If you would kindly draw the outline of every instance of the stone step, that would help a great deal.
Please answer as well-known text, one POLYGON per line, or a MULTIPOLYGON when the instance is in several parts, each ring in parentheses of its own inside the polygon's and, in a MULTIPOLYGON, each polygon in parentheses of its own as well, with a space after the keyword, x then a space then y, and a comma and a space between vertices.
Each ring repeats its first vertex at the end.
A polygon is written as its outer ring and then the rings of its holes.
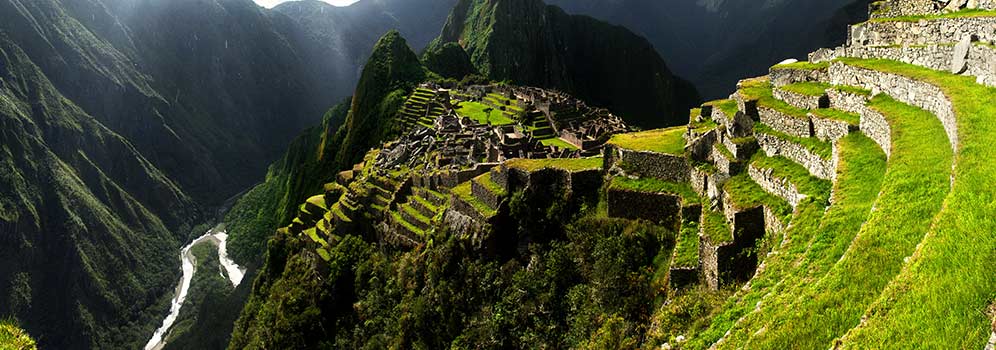
POLYGON ((505 196, 507 196, 507 190, 491 180, 492 172, 487 172, 471 180, 471 189, 474 196, 480 201, 484 203, 490 208, 496 210, 505 196))
POLYGON ((441 207, 446 206, 448 198, 447 196, 439 192, 430 189, 424 188, 419 188, 415 191, 420 197, 425 199, 437 207, 441 207))
POLYGON ((773 97, 790 105, 800 109, 807 109, 829 108, 829 98, 826 91, 831 86, 820 82, 799 82, 778 87, 773 90, 773 97))
POLYGON ((736 95, 743 101, 756 101, 757 116, 760 122, 777 131, 797 137, 813 137, 813 128, 807 110, 796 107, 774 97, 773 92, 777 88, 766 82, 759 82, 755 84, 747 85, 742 84, 736 95))
POLYGON ((752 180, 768 193, 781 198, 787 202, 794 208, 804 199, 808 197, 814 198, 827 205, 832 185, 830 181, 816 178, 811 175, 808 170, 793 161, 783 157, 768 157, 760 154, 751 161, 748 167, 748 174, 752 180))
POLYGON ((802 138, 782 133, 762 124, 758 124, 754 131, 761 149, 768 157, 783 156, 805 167, 813 176, 823 179, 832 180, 836 174, 836 163, 833 145, 815 138, 802 138))
POLYGON ((398 206, 398 211, 403 219, 414 226, 424 231, 431 227, 431 218, 427 217, 423 215, 417 210, 408 204, 402 204, 398 206))
POLYGON ((388 217, 391 222, 391 226, 396 232, 396 233, 413 241, 418 241, 420 237, 425 235, 425 231, 417 226, 408 221, 399 213, 393 210, 388 217))
POLYGON ((856 113, 852 113, 834 109, 815 109, 810 111, 809 116, 813 124, 814 137, 826 142, 833 142, 848 135, 852 132, 860 130, 861 116, 856 113))
POLYGON ((450 190, 451 196, 452 208, 466 216, 481 223, 486 222, 497 215, 497 211, 478 199, 472 192, 472 182, 468 181, 455 187, 450 190))
POLYGON ((434 205, 424 198, 417 194, 409 197, 409 204, 414 208, 420 212, 423 216, 431 218, 435 217, 441 210, 441 208, 434 205))
POLYGON ((830 102, 830 108, 853 114, 859 114, 864 110, 867 103, 872 97, 872 91, 852 86, 836 85, 831 85, 831 88, 826 91, 830 102))
POLYGON ((696 220, 683 222, 676 239, 675 246, 672 255, 669 270, 668 283, 670 288, 675 289, 682 288, 696 284, 699 280, 700 262, 700 236, 701 228, 696 217, 696 220))
POLYGON ((722 173, 732 176, 741 173, 745 167, 744 162, 738 159, 721 143, 713 144, 710 155, 717 170, 722 173))
POLYGON ((769 69, 770 82, 775 86, 782 86, 802 82, 817 82, 826 81, 826 78, 829 65, 825 62, 818 63, 810 62, 797 62, 795 63, 775 65, 769 69))

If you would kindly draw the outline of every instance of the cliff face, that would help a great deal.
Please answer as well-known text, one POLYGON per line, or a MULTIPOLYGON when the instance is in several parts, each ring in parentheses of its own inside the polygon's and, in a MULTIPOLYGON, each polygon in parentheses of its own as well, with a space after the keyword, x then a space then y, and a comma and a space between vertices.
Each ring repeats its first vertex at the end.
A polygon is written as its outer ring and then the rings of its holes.
MULTIPOLYGON (((592 103, 609 108, 625 117, 627 121, 645 127, 650 127, 680 124, 684 118, 678 116, 692 101, 677 91, 680 85, 652 46, 644 39, 624 28, 607 24, 588 17, 568 15, 557 7, 549 6, 538 0, 461 0, 456 6, 447 21, 439 38, 430 45, 430 51, 447 43, 459 43, 466 51, 481 74, 495 80, 507 80, 517 84, 561 89, 592 103)), ((687 90, 691 86, 681 86, 687 90)))

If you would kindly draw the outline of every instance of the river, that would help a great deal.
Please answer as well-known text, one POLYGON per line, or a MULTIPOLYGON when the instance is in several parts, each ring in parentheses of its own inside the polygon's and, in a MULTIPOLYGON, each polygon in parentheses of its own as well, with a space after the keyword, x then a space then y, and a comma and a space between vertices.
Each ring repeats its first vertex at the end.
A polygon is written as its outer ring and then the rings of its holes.
POLYGON ((165 346, 164 338, 178 317, 190 287, 195 271, 196 260, 190 249, 198 243, 209 242, 218 247, 218 254, 220 263, 225 270, 226 277, 234 286, 238 286, 244 277, 245 269, 239 266, 227 256, 227 240, 228 236, 223 225, 218 225, 182 248, 180 254, 182 277, 175 291, 175 295, 171 302, 170 312, 145 346, 144 350, 159 350, 165 346))

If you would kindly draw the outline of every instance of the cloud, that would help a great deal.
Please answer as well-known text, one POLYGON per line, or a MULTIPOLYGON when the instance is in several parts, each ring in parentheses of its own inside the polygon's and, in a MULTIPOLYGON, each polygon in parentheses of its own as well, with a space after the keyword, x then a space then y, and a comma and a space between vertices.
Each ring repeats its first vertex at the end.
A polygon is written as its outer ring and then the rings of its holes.
MULTIPOLYGON (((253 0, 259 5, 267 8, 271 8, 281 3, 286 2, 292 0, 253 0)), ((320 0, 336 6, 347 6, 358 1, 359 0, 320 0)))

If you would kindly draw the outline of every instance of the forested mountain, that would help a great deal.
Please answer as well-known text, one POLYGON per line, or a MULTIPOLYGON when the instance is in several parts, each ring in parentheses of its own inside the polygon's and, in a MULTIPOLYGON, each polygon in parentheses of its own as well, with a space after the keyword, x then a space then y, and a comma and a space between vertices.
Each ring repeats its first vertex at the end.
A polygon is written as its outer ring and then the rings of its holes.
POLYGON ((568 15, 555 6, 549 6, 538 0, 461 0, 456 5, 438 39, 430 47, 430 51, 447 43, 460 43, 482 75, 497 81, 506 80, 517 84, 559 89, 576 95, 594 104, 611 109, 633 124, 649 127, 655 127, 680 124, 684 120, 683 111, 699 100, 694 88, 673 75, 650 43, 622 27, 612 25, 583 16, 568 15))

